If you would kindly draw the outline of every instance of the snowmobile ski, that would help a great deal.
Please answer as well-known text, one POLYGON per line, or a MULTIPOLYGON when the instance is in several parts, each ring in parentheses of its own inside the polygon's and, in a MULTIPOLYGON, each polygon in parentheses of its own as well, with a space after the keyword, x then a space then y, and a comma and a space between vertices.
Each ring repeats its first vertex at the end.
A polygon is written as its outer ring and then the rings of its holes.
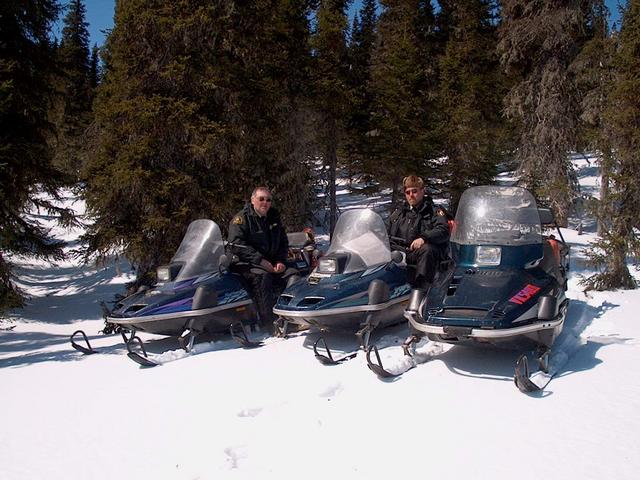
POLYGON ((126 346, 128 351, 127 356, 132 360, 140 365, 144 367, 154 367, 160 365, 160 363, 154 361, 149 358, 143 344, 142 340, 137 336, 133 336, 127 343, 126 341, 126 346), (134 352, 134 347, 137 342, 143 355, 141 355, 135 351, 134 352))
POLYGON ((381 358, 377 346, 373 345, 366 349, 366 359, 368 368, 376 374, 381 379, 395 378, 400 376, 415 366, 416 364, 413 360, 415 352, 415 345, 419 342, 420 338, 415 335, 411 335, 403 342, 402 347, 405 357, 410 357, 411 361, 409 365, 405 370, 397 372, 391 372, 383 367, 381 358), (375 355, 375 363, 371 358, 372 351, 375 355))
POLYGON ((368 368, 374 372, 379 378, 392 378, 400 376, 403 372, 397 373, 393 373, 385 369, 382 365, 382 363, 377 346, 374 345, 369 347, 366 351, 366 359, 368 368), (377 363, 374 363, 371 359, 371 352, 374 351, 377 363))
MULTIPOLYGON (((73 348, 77 350, 86 355, 92 355, 90 354, 100 353, 100 350, 94 349, 91 345, 89 341, 87 336, 83 330, 76 330, 70 337, 70 341, 73 348), (76 337, 80 337, 78 336, 82 336, 82 341, 87 344, 85 346, 76 342, 76 337)), ((123 329, 119 329, 117 333, 121 335, 125 344, 130 340, 126 335, 127 330, 123 329)), ((100 333, 104 331, 100 331, 100 333)), ((114 332, 110 332, 109 334, 114 332)))
POLYGON ((527 355, 523 354, 517 360, 515 369, 514 382, 519 390, 524 393, 532 393, 542 391, 550 382, 555 377, 555 372, 546 371, 542 369, 530 375, 527 355))
POLYGON ((338 358, 334 358, 326 342, 325 338, 321 336, 316 341, 313 346, 315 356, 322 364, 327 365, 337 365, 344 362, 357 357, 358 351, 348 354, 338 358), (326 352, 326 355, 318 351, 318 346, 322 343, 326 352))
MULTIPOLYGON (((198 349, 194 344, 195 337, 197 336, 198 332, 188 329, 178 338, 182 353, 177 355, 171 351, 167 351, 151 356, 147 353, 143 342, 137 335, 125 342, 128 351, 127 356, 135 362, 144 367, 153 367, 157 366, 193 355, 210 351, 206 347, 198 349)), ((255 348, 263 345, 263 343, 250 341, 247 335, 244 324, 231 324, 230 328, 232 339, 237 342, 244 348, 255 348)))
POLYGON ((244 348, 255 348, 263 345, 263 342, 254 342, 249 339, 247 334, 245 325, 241 322, 237 322, 230 325, 230 329, 231 337, 237 342, 244 348))
POLYGON ((98 352, 91 346, 87 336, 83 330, 77 330, 71 335, 70 340, 72 347, 86 355, 94 354, 98 352), (76 343, 74 338, 79 335, 83 336, 83 340, 86 344, 86 346, 76 343))

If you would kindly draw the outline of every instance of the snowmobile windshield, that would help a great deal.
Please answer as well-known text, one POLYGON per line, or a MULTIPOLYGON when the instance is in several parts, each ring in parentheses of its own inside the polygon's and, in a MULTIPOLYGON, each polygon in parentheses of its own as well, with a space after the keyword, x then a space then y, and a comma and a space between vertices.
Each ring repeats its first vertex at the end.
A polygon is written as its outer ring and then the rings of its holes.
POLYGON ((175 280, 176 282, 208 273, 217 272, 219 268, 220 258, 224 251, 224 246, 220 229, 216 223, 208 219, 202 219, 194 221, 190 224, 182 241, 170 263, 180 263, 184 264, 175 280))
POLYGON ((345 267, 344 273, 349 273, 369 268, 373 266, 389 262, 391 258, 388 236, 385 225, 381 217, 373 211, 368 209, 355 209, 344 212, 338 219, 327 255, 338 253, 349 253, 349 258, 345 267))
POLYGON ((542 244, 540 219, 535 199, 531 193, 523 188, 517 187, 481 186, 468 189, 462 195, 455 218, 455 226, 451 241, 463 245, 492 245, 513 246, 537 244, 542 244))

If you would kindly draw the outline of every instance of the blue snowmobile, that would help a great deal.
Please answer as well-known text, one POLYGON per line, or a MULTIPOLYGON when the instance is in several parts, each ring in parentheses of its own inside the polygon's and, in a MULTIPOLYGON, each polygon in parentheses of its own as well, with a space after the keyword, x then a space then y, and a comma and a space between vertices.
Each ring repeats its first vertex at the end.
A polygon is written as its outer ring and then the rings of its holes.
MULTIPOLYGON (((118 301, 110 312, 103 304, 107 330, 121 333, 126 344, 129 358, 144 366, 156 366, 155 362, 147 355, 142 342, 136 335, 138 331, 167 336, 177 336, 184 350, 191 351, 197 335, 231 332, 232 337, 245 347, 254 347, 260 344, 249 341, 246 327, 254 324, 257 316, 253 302, 240 276, 229 269, 231 259, 225 253, 225 247, 219 226, 210 219, 202 219, 191 222, 178 249, 168 265, 157 267, 157 283, 151 288, 143 287, 133 294, 118 301)), ((287 266, 297 268, 302 275, 308 274, 315 245, 312 235, 306 232, 290 234, 290 259, 287 266)), ((85 353, 94 353, 83 331, 77 331, 71 338, 73 347, 85 353), (83 335, 86 347, 75 342, 74 337, 83 335)))
MULTIPOLYGON (((522 187, 480 186, 467 189, 462 196, 456 214, 451 241, 452 267, 444 274, 439 276, 428 291, 413 290, 405 315, 409 322, 411 334, 404 345, 405 353, 410 354, 412 346, 425 336, 431 340, 453 344, 486 345, 522 350, 535 349, 541 370, 546 371, 551 346, 562 330, 568 306, 566 295, 569 248, 549 209, 538 207, 532 194, 522 187), (544 234, 544 228, 555 227, 558 235, 544 234)), ((526 355, 522 355, 517 361, 514 381, 521 391, 531 391, 541 388, 530 382, 526 355)), ((369 363, 380 376, 393 376, 378 364, 369 363)))
MULTIPOLYGON (((339 218, 327 253, 318 259, 318 264, 306 280, 301 280, 289 286, 280 296, 273 310, 286 333, 287 326, 291 323, 324 331, 334 331, 355 333, 362 347, 367 349, 371 332, 376 328, 401 322, 411 289, 407 281, 406 266, 402 252, 391 252, 386 228, 381 216, 369 209, 355 209, 344 212, 339 218)), ((354 357, 358 352, 334 359, 323 337, 319 337, 313 348, 317 359, 326 364, 335 364, 354 357), (324 344, 324 354, 317 351, 324 344)))

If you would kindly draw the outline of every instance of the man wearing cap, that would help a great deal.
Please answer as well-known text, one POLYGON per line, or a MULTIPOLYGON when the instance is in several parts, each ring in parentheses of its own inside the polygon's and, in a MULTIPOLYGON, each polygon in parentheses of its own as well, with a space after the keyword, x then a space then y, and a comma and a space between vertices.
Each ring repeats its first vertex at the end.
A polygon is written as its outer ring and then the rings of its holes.
POLYGON ((283 278, 292 272, 286 272, 285 262, 288 254, 288 240, 278 212, 272 205, 272 195, 267 187, 261 186, 253 190, 250 201, 241 211, 236 214, 230 222, 228 240, 231 252, 237 256, 241 263, 233 266, 233 270, 241 274, 248 282, 252 297, 257 307, 260 324, 269 330, 273 328, 274 315, 272 311, 276 301, 276 289, 274 285, 284 285, 283 278))
POLYGON ((448 220, 444 210, 435 207, 432 200, 429 196, 425 196, 424 183, 420 177, 413 175, 403 178, 403 187, 406 201, 392 213, 389 218, 388 231, 392 250, 401 250, 406 252, 406 262, 409 267, 408 274, 408 281, 413 288, 427 291, 432 284, 440 262, 448 258, 449 232, 448 220))

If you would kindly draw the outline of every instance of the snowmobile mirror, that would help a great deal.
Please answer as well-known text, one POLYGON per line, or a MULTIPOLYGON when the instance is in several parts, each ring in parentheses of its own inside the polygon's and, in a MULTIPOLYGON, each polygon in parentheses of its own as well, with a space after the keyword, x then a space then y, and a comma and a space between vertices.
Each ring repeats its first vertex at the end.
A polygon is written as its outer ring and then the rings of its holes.
POLYGON ((538 208, 538 211, 540 219, 541 225, 548 225, 553 224, 555 223, 554 216, 552 212, 549 208, 538 208))

